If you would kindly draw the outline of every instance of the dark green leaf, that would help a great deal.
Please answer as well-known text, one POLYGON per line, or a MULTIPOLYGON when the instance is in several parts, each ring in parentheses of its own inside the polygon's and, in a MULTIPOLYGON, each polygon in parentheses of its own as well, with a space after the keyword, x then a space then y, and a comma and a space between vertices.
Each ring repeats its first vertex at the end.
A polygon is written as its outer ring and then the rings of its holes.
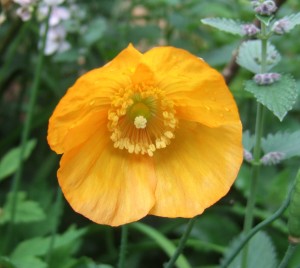
POLYGON ((0 267, 3 268, 17 268, 12 262, 9 258, 5 257, 2 257, 1 255, 0 260, 0 267))

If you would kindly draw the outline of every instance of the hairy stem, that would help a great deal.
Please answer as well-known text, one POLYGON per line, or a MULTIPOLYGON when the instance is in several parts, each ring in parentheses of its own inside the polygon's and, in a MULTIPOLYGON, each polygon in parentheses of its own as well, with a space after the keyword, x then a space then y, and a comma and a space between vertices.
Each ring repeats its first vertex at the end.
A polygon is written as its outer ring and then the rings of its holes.
MULTIPOLYGON (((252 176, 251 181, 250 192, 247 203, 245 219, 244 224, 244 233, 247 234, 249 233, 253 225, 253 215, 255 207, 255 198, 257 191, 258 184, 258 180, 260 169, 261 144, 262 134, 263 136, 264 116, 265 110, 261 103, 257 103, 257 109, 255 131, 255 144, 253 154, 254 160, 254 164, 252 168, 252 176)), ((265 73, 267 64, 267 35, 266 31, 267 31, 265 23, 261 23, 261 36, 262 34, 261 43, 261 73, 265 73)), ((247 263, 248 247, 245 247, 242 260, 242 267, 247 267, 247 263)))

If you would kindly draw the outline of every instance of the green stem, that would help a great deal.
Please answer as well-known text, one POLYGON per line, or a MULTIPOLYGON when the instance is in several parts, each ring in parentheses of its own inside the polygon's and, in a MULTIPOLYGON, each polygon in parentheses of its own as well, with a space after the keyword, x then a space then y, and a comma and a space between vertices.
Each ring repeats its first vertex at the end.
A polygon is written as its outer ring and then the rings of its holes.
POLYGON ((55 223, 53 224, 51 232, 51 236, 49 245, 46 257, 46 262, 49 266, 50 268, 51 259, 55 241, 55 239, 57 232, 59 222, 60 210, 62 203, 62 193, 60 188, 58 186, 55 203, 54 205, 55 207, 54 217, 55 215, 55 223))
MULTIPOLYGON (((257 109, 255 131, 255 144, 253 153, 254 161, 253 159, 252 175, 251 182, 250 191, 247 203, 245 219, 244 224, 244 233, 247 234, 249 233, 253 225, 253 217, 255 206, 255 199, 257 191, 258 185, 258 181, 260 169, 261 145, 261 141, 263 133, 264 119, 265 110, 261 103, 257 103, 257 109)), ((262 21, 261 26, 261 36, 262 34, 261 43, 261 73, 265 73, 267 64, 267 31, 266 26, 262 21)), ((247 267, 247 263, 248 247, 245 247, 242 260, 242 267, 247 267)))
POLYGON ((16 51, 20 44, 22 40, 24 40, 25 35, 28 33, 28 29, 30 24, 30 22, 25 22, 27 23, 23 23, 23 24, 17 35, 7 49, 7 51, 6 55, 4 59, 5 60, 5 64, 0 70, 0 94, 4 89, 5 88, 1 88, 5 81, 4 81, 8 73, 9 69, 10 68, 14 57, 16 53, 16 51))
POLYGON ((121 231, 121 242, 119 256, 118 268, 125 268, 125 259, 127 250, 128 238, 128 225, 123 225, 121 231))
POLYGON ((187 227, 184 233, 181 238, 177 248, 175 252, 169 261, 165 266, 165 268, 169 268, 173 267, 177 259, 180 255, 182 252, 184 248, 190 233, 191 232, 196 219, 196 217, 195 217, 191 219, 190 219, 188 223, 187 227))
POLYGON ((279 266, 277 267, 280 268, 284 268, 288 267, 288 264, 290 259, 293 255, 298 245, 299 244, 290 243, 284 257, 281 262, 279 266))
POLYGON ((46 39, 49 26, 48 22, 50 14, 52 10, 50 7, 47 18, 46 27, 44 34, 42 38, 42 45, 39 52, 37 64, 36 66, 34 79, 30 94, 28 110, 27 112, 21 137, 21 149, 20 156, 18 160, 19 164, 18 163, 18 168, 13 178, 12 186, 11 191, 12 199, 12 203, 10 217, 10 223, 8 227, 6 238, 7 238, 7 244, 11 239, 11 237, 15 220, 16 213, 17 207, 17 192, 18 192, 21 179, 23 171, 23 160, 26 144, 28 140, 30 133, 31 126, 35 104, 36 104, 37 95, 39 87, 42 68, 43 64, 45 44, 46 44, 46 39))
POLYGON ((225 268, 229 266, 229 265, 238 254, 243 248, 244 246, 257 232, 277 219, 283 214, 289 205, 291 197, 292 189, 292 187, 289 192, 288 196, 279 209, 271 216, 257 225, 242 238, 237 246, 236 246, 234 251, 232 251, 228 258, 222 263, 221 268, 225 268))

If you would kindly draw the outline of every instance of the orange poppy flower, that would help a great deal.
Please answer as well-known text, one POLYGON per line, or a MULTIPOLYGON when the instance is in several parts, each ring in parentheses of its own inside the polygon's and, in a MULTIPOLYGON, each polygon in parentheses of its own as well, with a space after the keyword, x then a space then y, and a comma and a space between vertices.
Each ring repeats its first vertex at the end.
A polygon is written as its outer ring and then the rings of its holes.
POLYGON ((49 121, 48 142, 51 148, 59 154, 63 154, 58 172, 58 180, 66 199, 74 210, 97 223, 116 226, 138 220, 149 214, 166 217, 194 217, 216 202, 228 192, 236 177, 242 161, 242 147, 241 143, 242 129, 236 104, 221 75, 202 60, 184 50, 171 47, 156 47, 143 54, 138 51, 130 44, 114 59, 104 66, 84 74, 67 92, 57 106, 49 121))

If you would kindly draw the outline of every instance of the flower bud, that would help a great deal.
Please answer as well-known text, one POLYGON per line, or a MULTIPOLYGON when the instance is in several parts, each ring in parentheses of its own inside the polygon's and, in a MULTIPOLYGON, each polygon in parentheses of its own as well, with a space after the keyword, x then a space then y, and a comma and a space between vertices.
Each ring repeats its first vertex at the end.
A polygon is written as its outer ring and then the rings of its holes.
POLYGON ((260 3, 257 1, 255 1, 256 3, 253 4, 254 8, 254 11, 258 14, 264 16, 269 16, 273 14, 277 9, 275 2, 271 0, 268 0, 261 3, 260 3))
POLYGON ((242 26, 242 30, 245 35, 249 36, 253 36, 255 35, 260 31, 258 27, 257 27, 253 24, 245 24, 243 25, 242 26))
POLYGON ((248 162, 251 162, 253 160, 253 156, 251 152, 245 149, 243 151, 244 160, 248 162))
POLYGON ((263 74, 256 74, 253 79, 258 85, 268 85, 272 84, 280 79, 281 75, 277 73, 265 73, 263 74))
POLYGON ((272 31, 277 34, 280 35, 284 34, 285 33, 289 32, 290 28, 289 30, 289 24, 290 24, 288 20, 286 19, 282 19, 277 21, 276 21, 272 27, 272 31))
POLYGON ((261 163, 263 163, 265 165, 275 165, 281 162, 284 158, 285 154, 281 152, 270 152, 268 153, 261 158, 261 163))

